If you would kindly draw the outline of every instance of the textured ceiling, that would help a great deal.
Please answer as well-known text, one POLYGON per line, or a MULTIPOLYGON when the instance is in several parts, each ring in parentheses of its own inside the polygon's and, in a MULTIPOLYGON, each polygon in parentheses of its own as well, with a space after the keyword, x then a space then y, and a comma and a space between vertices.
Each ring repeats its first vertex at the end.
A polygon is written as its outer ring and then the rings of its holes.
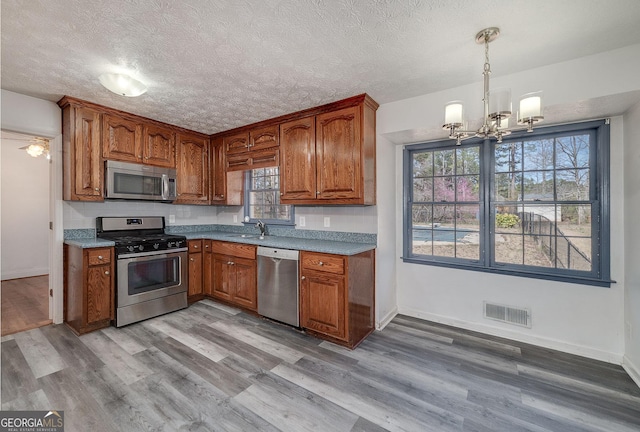
POLYGON ((66 94, 209 134, 366 92, 380 104, 480 81, 484 52, 472 41, 476 33, 487 26, 501 27, 501 37, 491 45, 491 60, 494 77, 596 53, 640 42, 640 0, 483 0, 180 0, 1 0, 1 84, 4 89, 54 101, 66 94), (128 71, 150 87, 146 94, 136 99, 113 95, 100 85, 97 78, 103 72, 128 71))

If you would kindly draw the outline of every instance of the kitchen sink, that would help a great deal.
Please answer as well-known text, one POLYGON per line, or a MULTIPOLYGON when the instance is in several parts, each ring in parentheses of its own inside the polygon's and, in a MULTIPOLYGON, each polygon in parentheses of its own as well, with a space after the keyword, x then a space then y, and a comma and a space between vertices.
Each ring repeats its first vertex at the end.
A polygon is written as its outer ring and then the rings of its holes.
POLYGON ((228 237, 235 238, 239 238, 258 239, 264 239, 264 236, 262 236, 259 234, 232 234, 227 236, 228 237))

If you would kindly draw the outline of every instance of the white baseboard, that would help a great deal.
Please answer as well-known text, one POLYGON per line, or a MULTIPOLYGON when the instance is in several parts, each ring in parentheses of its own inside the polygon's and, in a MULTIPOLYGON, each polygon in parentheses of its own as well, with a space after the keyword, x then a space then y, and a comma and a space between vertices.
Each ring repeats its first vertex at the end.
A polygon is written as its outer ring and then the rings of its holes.
POLYGON ((385 328, 394 317, 398 314, 398 310, 396 306, 395 308, 385 315, 381 320, 376 323, 376 328, 377 330, 381 330, 385 328))
POLYGON ((8 271, 2 273, 1 280, 6 280, 22 278, 38 276, 45 275, 49 274, 49 267, 42 267, 40 268, 33 268, 22 270, 8 271))
POLYGON ((640 369, 625 355, 623 358, 622 366, 635 383, 640 387, 640 369))
POLYGON ((468 322, 452 318, 424 312, 409 308, 400 307, 398 313, 421 319, 483 333, 490 335, 522 342, 567 353, 615 364, 622 365, 623 353, 613 353, 549 338, 528 335, 518 332, 483 324, 468 322))

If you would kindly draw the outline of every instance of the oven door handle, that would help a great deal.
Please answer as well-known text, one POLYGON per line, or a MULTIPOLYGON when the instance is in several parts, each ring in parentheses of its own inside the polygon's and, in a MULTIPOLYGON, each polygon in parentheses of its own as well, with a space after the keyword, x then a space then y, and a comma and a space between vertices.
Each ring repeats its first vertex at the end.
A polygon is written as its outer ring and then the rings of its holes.
POLYGON ((123 254, 119 254, 117 258, 118 260, 125 259, 141 257, 154 257, 160 255, 168 255, 176 253, 184 252, 188 251, 188 248, 178 248, 159 251, 153 251, 133 253, 123 254))

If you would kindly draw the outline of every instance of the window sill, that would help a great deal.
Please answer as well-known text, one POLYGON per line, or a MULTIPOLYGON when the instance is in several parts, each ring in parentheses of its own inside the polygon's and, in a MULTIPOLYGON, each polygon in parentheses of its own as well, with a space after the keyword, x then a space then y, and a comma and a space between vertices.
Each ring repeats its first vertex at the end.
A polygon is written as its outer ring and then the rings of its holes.
POLYGON ((512 269, 489 268, 470 263, 466 264, 437 261, 430 261, 413 257, 401 257, 404 263, 408 263, 443 267, 461 270, 469 270, 495 274, 530 278, 585 285, 595 286, 609 288, 611 284, 617 282, 612 280, 605 280, 587 277, 563 275, 545 273, 541 273, 539 268, 534 272, 530 272, 512 269))

